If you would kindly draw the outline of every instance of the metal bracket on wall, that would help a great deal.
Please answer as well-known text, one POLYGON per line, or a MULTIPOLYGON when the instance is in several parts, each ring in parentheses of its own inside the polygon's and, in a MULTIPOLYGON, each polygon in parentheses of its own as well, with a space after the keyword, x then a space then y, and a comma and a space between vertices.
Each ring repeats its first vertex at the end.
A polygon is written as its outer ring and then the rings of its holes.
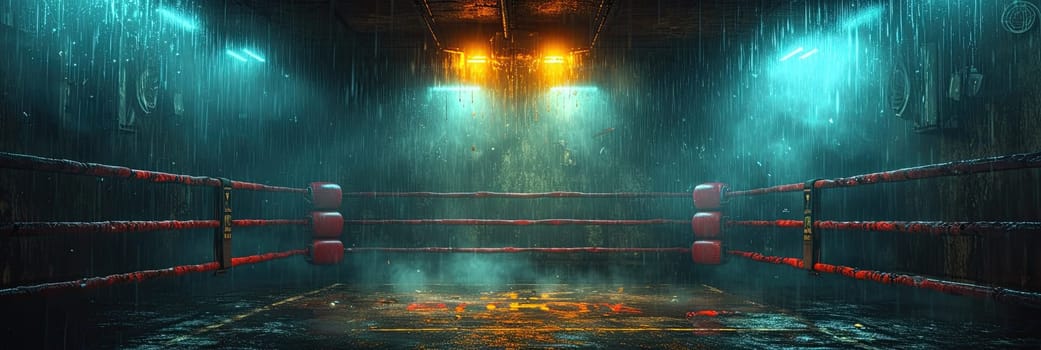
POLYGON ((803 233, 803 261, 804 269, 810 271, 814 271, 814 264, 818 262, 820 258, 820 242, 819 233, 815 231, 814 224, 820 209, 819 195, 820 191, 814 184, 819 180, 810 180, 805 183, 803 193, 804 204, 803 233))
POLYGON ((231 249, 232 239, 232 212, 231 201, 232 183, 230 179, 220 178, 221 186, 216 189, 215 206, 217 218, 220 223, 214 233, 214 246, 215 260, 220 266, 217 273, 221 273, 232 267, 232 253, 231 249))

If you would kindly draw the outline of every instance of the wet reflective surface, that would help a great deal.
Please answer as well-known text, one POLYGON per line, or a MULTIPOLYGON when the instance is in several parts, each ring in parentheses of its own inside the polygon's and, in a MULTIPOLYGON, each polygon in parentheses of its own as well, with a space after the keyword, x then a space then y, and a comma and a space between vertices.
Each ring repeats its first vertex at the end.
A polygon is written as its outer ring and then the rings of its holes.
POLYGON ((1037 321, 1028 320, 1015 327, 984 321, 946 320, 911 316, 881 305, 867 306, 828 301, 802 302, 798 308, 787 309, 760 302, 708 285, 511 285, 504 287, 429 285, 413 289, 399 285, 357 285, 333 284, 316 290, 270 290, 156 304, 112 305, 93 315, 98 330, 94 333, 97 347, 142 349, 165 348, 556 348, 866 348, 1041 347, 1041 334, 1029 330, 1037 328, 1037 321))

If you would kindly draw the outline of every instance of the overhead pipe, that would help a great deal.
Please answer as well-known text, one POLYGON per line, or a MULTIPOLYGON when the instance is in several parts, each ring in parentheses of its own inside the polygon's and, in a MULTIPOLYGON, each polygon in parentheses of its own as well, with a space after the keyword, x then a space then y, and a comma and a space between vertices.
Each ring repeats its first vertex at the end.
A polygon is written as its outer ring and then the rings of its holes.
POLYGON ((503 29, 504 39, 508 40, 510 39, 509 22, 509 18, 507 8, 508 10, 507 0, 500 0, 499 3, 503 29))
POLYGON ((589 47, 594 49, 600 34, 606 23, 607 18, 613 3, 609 0, 601 0, 600 6, 598 8, 597 14, 593 21, 597 22, 595 31, 589 47))
POLYGON ((432 38, 438 50, 442 50, 443 48, 436 34, 434 27, 435 21, 431 9, 427 0, 415 0, 414 4, 418 7, 421 6, 418 10, 420 11, 420 15, 427 27, 428 31, 432 38))

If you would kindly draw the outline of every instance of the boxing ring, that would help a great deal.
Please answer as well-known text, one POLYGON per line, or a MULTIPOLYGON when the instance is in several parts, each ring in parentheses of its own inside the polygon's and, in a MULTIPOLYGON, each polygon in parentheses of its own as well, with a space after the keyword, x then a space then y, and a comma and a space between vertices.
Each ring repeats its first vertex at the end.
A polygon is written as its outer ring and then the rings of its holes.
MULTIPOLYGON (((628 192, 606 193, 561 192, 525 193, 487 192, 343 192, 338 184, 315 181, 299 189, 212 177, 184 175, 10 153, 0 153, 0 169, 107 178, 210 188, 213 192, 213 217, 192 220, 72 222, 16 222, 0 225, 2 239, 13 240, 42 235, 72 235, 90 233, 131 234, 155 231, 212 230, 213 260, 193 264, 21 286, 0 289, 0 298, 29 298, 197 273, 223 273, 236 267, 298 257, 316 265, 341 265, 346 254, 388 253, 471 254, 516 254, 537 253, 576 254, 651 253, 688 255, 691 263, 699 265, 722 265, 733 259, 789 266, 815 274, 828 274, 885 285, 909 287, 952 295, 980 298, 1011 305, 1041 309, 1041 293, 963 281, 952 281, 919 275, 862 269, 821 261, 822 237, 847 231, 870 232, 931 236, 976 236, 996 240, 1013 235, 1041 234, 1041 222, 1021 221, 824 221, 820 203, 825 190, 994 172, 1041 168, 1041 153, 1027 153, 942 163, 832 179, 817 179, 771 187, 732 191, 725 182, 699 184, 690 192, 628 192), (345 246, 345 228, 364 225, 550 226, 584 225, 659 226, 691 226, 691 245, 679 247, 544 247, 522 246, 486 247, 411 247, 345 246), (368 219, 344 218, 340 211, 344 198, 436 198, 465 199, 604 198, 621 200, 635 198, 692 199, 694 210, 689 218, 617 219, 512 219, 460 218, 420 219, 414 218, 368 219), (243 239, 236 232, 262 226, 296 226, 308 229, 312 239, 301 242, 298 249, 235 257, 231 256, 232 243, 243 239), (312 209, 292 218, 237 218, 230 201, 242 191, 281 193, 306 198, 312 209), (730 202, 789 192, 801 194, 803 220, 772 219, 733 220, 728 212, 730 202), (731 249, 732 230, 739 229, 791 229, 791 239, 801 241, 802 256, 790 257, 731 249)), ((620 304, 557 300, 550 294, 535 294, 524 297, 509 294, 452 302, 409 303, 403 311, 426 314, 447 313, 459 320, 467 312, 532 309, 572 320, 574 313, 592 312, 607 315, 641 314, 645 310, 620 304)), ((803 327, 790 328, 707 326, 679 327, 629 325, 610 328, 595 323, 570 327, 523 326, 532 332, 633 332, 637 331, 715 333, 741 332, 780 333, 804 331, 803 327)), ((435 332, 476 330, 498 334, 511 332, 509 325, 488 325, 469 327, 412 327, 405 317, 385 326, 367 328, 373 332, 435 332)), ((736 305, 728 310, 687 310, 683 316, 687 321, 753 313, 736 305)), ((693 287, 690 293, 703 297, 724 293, 715 287, 693 287)), ((349 296, 328 297, 333 306, 349 296)), ((338 285, 323 289, 322 294, 346 286, 338 285)), ((586 294, 611 298, 595 292, 586 294)))

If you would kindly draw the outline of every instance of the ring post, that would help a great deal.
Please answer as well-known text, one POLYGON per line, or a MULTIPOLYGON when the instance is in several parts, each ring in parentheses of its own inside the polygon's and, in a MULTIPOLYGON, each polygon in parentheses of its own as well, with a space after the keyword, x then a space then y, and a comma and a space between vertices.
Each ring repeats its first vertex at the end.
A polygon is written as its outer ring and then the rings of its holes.
POLYGON ((810 180, 805 183, 803 191, 804 207, 803 230, 803 265, 806 270, 810 271, 814 271, 814 264, 820 260, 820 237, 814 226, 816 218, 820 210, 819 189, 815 187, 816 180, 810 180))
POLYGON ((232 267, 232 210, 231 203, 232 181, 225 178, 220 178, 221 186, 216 188, 216 208, 217 219, 220 223, 215 231, 214 238, 214 245, 215 261, 220 265, 216 273, 221 273, 232 267))

